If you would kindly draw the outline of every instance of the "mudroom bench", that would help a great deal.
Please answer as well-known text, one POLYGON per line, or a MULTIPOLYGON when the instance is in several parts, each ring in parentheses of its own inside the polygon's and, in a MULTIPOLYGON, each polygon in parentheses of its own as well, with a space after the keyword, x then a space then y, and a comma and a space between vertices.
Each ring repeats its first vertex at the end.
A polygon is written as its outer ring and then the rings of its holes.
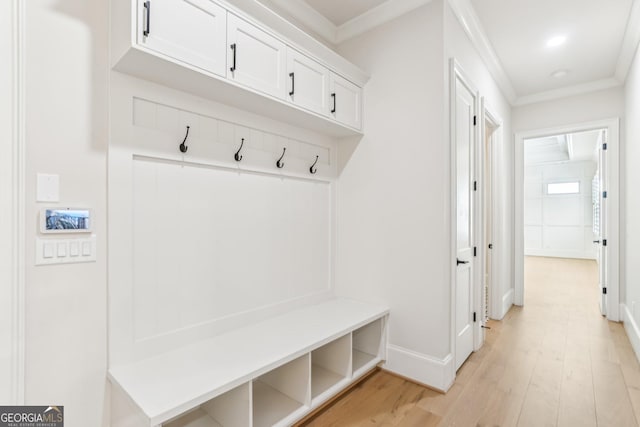
POLYGON ((229 426, 238 427, 287 426, 304 417, 363 376, 385 359, 387 309, 348 299, 333 299, 302 308, 200 342, 127 365, 112 367, 108 373, 112 388, 112 426, 117 427, 206 427, 229 426))

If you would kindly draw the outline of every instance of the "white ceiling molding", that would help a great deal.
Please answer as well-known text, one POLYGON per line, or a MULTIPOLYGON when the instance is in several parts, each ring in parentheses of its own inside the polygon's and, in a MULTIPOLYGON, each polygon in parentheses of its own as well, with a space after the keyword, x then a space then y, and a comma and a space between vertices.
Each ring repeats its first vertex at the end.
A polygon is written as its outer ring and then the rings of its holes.
POLYGON ((621 82, 625 82, 630 68, 640 42, 640 0, 634 0, 627 25, 623 43, 616 67, 615 78, 621 82))
POLYGON ((335 43, 338 44, 364 33, 376 27, 403 15, 423 5, 430 3, 433 0, 387 0, 386 2, 348 21, 337 28, 335 39, 335 43))
POLYGON ((281 8, 327 41, 336 45, 336 35, 338 28, 332 22, 303 0, 269 0, 269 2, 281 8))
POLYGON ((520 97, 512 104, 515 106, 520 106, 562 98, 572 96, 608 89, 623 85, 620 81, 613 77, 583 84, 560 88, 553 90, 520 97))
POLYGON ((389 0, 346 22, 340 26, 337 26, 303 0, 269 0, 264 3, 271 3, 286 12, 330 43, 336 45, 366 32, 376 27, 392 20, 421 6, 429 3, 433 0, 389 0))
POLYGON ((469 0, 449 0, 449 3, 455 15, 461 24, 491 74, 507 99, 512 105, 515 104, 517 97, 515 91, 511 82, 495 52, 473 7, 469 0))

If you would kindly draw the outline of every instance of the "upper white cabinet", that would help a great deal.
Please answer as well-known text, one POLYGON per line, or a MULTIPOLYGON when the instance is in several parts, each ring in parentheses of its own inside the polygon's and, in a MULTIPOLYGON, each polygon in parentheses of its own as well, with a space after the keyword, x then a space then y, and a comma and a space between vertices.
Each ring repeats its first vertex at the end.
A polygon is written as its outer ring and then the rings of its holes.
POLYGON ((202 69, 222 76, 226 75, 226 10, 210 0, 137 0, 137 14, 138 24, 137 39, 138 43, 154 51, 202 69))
POLYGON ((289 101, 298 106, 323 115, 329 116, 329 99, 327 95, 329 92, 329 70, 314 60, 289 47, 287 50, 287 74, 289 78, 289 84, 287 93, 289 101))
POLYGON ((227 59, 229 66, 227 74, 228 78, 259 91, 284 99, 285 95, 286 73, 286 44, 233 14, 229 12, 227 22, 227 40, 229 47, 227 59))
POLYGON ((332 116, 339 122, 356 129, 361 129, 362 125, 362 89, 344 78, 332 72, 330 84, 330 109, 332 116))
POLYGON ((335 137, 344 137, 362 134, 362 88, 368 79, 364 72, 328 48, 283 20, 270 21, 280 32, 257 21, 224 0, 111 0, 111 58, 115 70, 258 114, 335 137), (289 38, 282 36, 283 31, 289 38))

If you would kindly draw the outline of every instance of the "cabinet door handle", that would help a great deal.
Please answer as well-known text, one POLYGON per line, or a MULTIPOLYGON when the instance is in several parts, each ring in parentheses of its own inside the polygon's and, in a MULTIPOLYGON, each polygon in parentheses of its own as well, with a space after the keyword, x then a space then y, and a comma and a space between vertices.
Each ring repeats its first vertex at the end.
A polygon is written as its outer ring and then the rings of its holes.
POLYGON ((231 72, 235 72, 236 70, 236 52, 237 50, 236 43, 232 43, 234 44, 231 44, 231 49, 233 52, 233 58, 232 65, 230 69, 231 72))
POLYGON ((150 1, 145 1, 144 4, 145 11, 146 23, 145 27, 143 31, 143 35, 146 37, 149 36, 150 32, 150 1))
POLYGON ((289 75, 291 79, 292 87, 291 91, 289 93, 290 96, 293 96, 295 92, 295 75, 293 72, 289 74, 289 75))
POLYGON ((466 264, 470 263, 468 262, 470 261, 462 261, 458 259, 457 260, 457 265, 466 264))
POLYGON ((331 95, 333 99, 333 110, 332 108, 331 113, 335 113, 336 111, 336 93, 332 93, 331 95))

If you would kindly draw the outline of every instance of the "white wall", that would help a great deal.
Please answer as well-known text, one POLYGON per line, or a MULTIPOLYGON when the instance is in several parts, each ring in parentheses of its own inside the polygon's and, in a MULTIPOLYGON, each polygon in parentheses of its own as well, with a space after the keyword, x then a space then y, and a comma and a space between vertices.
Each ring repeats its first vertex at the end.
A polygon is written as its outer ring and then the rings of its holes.
POLYGON ((101 426, 105 415, 105 378, 107 358, 106 319, 106 250, 107 246, 106 217, 107 105, 108 4, 106 0, 87 2, 83 0, 44 0, 25 2, 26 14, 26 215, 26 404, 59 404, 65 406, 66 425, 70 427, 101 426), (34 266, 38 211, 43 205, 35 202, 35 179, 38 172, 60 174, 60 206, 87 204, 95 210, 94 228, 98 243, 96 263, 43 266, 34 266))
POLYGON ((625 114, 623 88, 617 87, 601 91, 532 104, 514 107, 512 114, 512 125, 514 133, 574 124, 617 117, 622 118, 625 114))
MULTIPOLYGON (((445 59, 454 58, 470 78, 485 101, 485 106, 502 121, 502 125, 496 132, 495 182, 494 196, 495 200, 494 237, 492 255, 495 259, 494 266, 497 267, 493 278, 495 294, 492 298, 491 317, 501 319, 513 303, 513 289, 514 285, 513 256, 514 239, 513 230, 513 207, 512 203, 513 187, 512 180, 504 178, 513 176, 513 164, 514 148, 511 143, 511 107, 469 39, 448 3, 445 1, 445 59)), ((449 87, 449 74, 447 69, 445 88, 449 87)), ((449 126, 447 120, 445 141, 448 141, 449 126)), ((445 111, 449 111, 448 97, 445 97, 445 111)))
POLYGON ((12 267, 12 233, 15 228, 13 224, 14 216, 12 211, 15 207, 13 201, 13 128, 12 95, 14 86, 12 69, 14 64, 12 44, 13 38, 13 23, 12 17, 13 1, 2 1, 0 5, 0 59, 6 72, 0 74, 0 105, 0 149, 3 154, 0 158, 0 242, 4 242, 0 246, 0 340, 3 344, 0 348, 0 405, 12 403, 13 395, 13 384, 12 380, 13 364, 12 352, 14 336, 13 331, 13 305, 14 297, 13 293, 14 285, 12 267))
POLYGON ((530 165, 525 168, 524 193, 524 241, 525 255, 573 258, 596 259, 596 247, 593 243, 594 238, 593 230, 592 180, 597 168, 597 163, 592 161, 530 165), (580 194, 552 195, 547 194, 547 184, 557 182, 580 182, 580 194))
MULTIPOLYGON (((448 138, 448 89, 449 57, 455 57, 472 78, 491 108, 504 122, 503 133, 510 135, 510 107, 444 1, 433 2, 339 46, 339 52, 370 73, 373 77, 366 87, 365 106, 365 136, 359 144, 340 142, 342 170, 339 180, 338 219, 338 262, 336 290, 339 294, 388 304, 391 309, 388 368, 438 388, 447 388, 452 380, 450 330, 450 250, 451 246, 450 179, 450 152, 448 138)), ((500 223, 508 225, 498 245, 507 261, 500 265, 510 266, 512 216, 506 201, 511 191, 509 180, 503 180, 500 189, 500 223)), ((498 176, 511 172, 511 145, 500 142, 498 176)), ((512 271, 507 267, 501 273, 500 286, 506 294, 512 286, 512 271)))
POLYGON ((437 371, 449 354, 450 293, 449 254, 449 146, 444 137, 444 69, 442 1, 433 2, 341 45, 338 51, 373 76, 366 87, 364 102, 365 136, 358 144, 342 141, 339 146, 343 169, 339 178, 338 215, 338 254, 336 292, 340 295, 389 304, 391 311, 389 330, 390 350, 388 368, 440 388, 448 386, 437 371), (399 353, 406 354, 410 361, 396 359, 399 353))
MULTIPOLYGON (((622 209, 623 213, 623 223, 627 228, 621 230, 621 235, 625 236, 625 242, 620 246, 624 253, 621 259, 621 271, 624 275, 623 286, 626 305, 636 323, 640 323, 640 271, 637 266, 640 259, 640 194, 637 190, 637 185, 640 181, 640 169, 638 165, 640 161, 640 123, 637 119, 640 114, 640 56, 637 52, 628 77, 625 89, 625 98, 626 116, 630 119, 624 122, 625 137, 624 154, 621 161, 624 165, 623 180, 626 184, 622 190, 623 197, 625 204, 622 209)), ((636 348, 637 353, 640 349, 636 348)))

